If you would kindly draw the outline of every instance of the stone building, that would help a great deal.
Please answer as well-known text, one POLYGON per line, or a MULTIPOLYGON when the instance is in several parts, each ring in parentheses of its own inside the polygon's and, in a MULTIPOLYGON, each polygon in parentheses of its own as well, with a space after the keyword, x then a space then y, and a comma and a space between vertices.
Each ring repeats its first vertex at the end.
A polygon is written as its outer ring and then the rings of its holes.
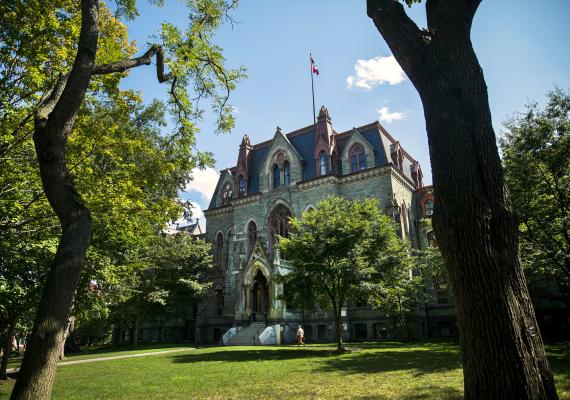
MULTIPOLYGON (((235 166, 222 171, 209 207, 206 211, 206 239, 214 244, 215 260, 218 266, 213 291, 198 308, 196 316, 196 340, 205 343, 281 343, 293 340, 297 323, 303 323, 308 342, 334 339, 334 318, 330 312, 317 310, 289 310, 280 298, 283 288, 276 278, 286 272, 287 262, 280 257, 275 245, 277 235, 287 235, 287 219, 315 206, 322 199, 334 195, 351 199, 376 198, 385 207, 385 212, 399 222, 401 236, 416 248, 424 248, 435 243, 432 234, 420 220, 431 215, 433 204, 432 188, 423 185, 421 166, 386 130, 378 121, 343 132, 335 132, 327 108, 321 107, 317 123, 286 134, 279 127, 270 141, 252 145, 247 135, 243 137, 235 166)), ((455 313, 449 289, 445 283, 436 286, 438 304, 422 305, 413 321, 416 336, 457 335, 455 313)), ((397 332, 393 321, 365 305, 349 301, 343 313, 343 330, 347 339, 391 338, 397 332)))

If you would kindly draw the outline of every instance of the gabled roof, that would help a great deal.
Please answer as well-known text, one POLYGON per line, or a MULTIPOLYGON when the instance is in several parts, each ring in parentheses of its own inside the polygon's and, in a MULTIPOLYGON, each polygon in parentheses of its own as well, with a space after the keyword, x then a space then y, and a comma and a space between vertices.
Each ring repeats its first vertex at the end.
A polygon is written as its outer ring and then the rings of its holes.
MULTIPOLYGON (((248 194, 258 193, 260 189, 260 176, 261 168, 273 144, 278 137, 282 137, 290 146, 303 163, 303 171, 302 182, 317 177, 316 164, 314 160, 314 152, 316 129, 317 125, 313 124, 285 134, 279 128, 272 139, 253 145, 249 161, 248 194)), ((355 129, 375 151, 375 166, 383 166, 392 162, 391 151, 391 145, 398 143, 378 121, 377 121, 338 133, 333 131, 336 143, 338 154, 342 153, 355 129)), ((411 167, 416 161, 401 147, 403 158, 403 174, 413 181, 411 167)), ((216 208, 217 190, 208 208, 216 208)), ((219 179, 223 179, 222 173, 219 179)))

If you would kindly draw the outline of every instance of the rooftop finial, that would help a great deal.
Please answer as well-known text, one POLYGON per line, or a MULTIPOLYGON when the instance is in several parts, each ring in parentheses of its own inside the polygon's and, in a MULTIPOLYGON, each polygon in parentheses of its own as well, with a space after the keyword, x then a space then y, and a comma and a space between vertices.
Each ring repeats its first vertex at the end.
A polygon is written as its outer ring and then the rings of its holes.
POLYGON ((322 118, 330 119, 329 113, 327 108, 323 105, 324 106, 321 106, 318 117, 319 120, 324 119, 322 118))

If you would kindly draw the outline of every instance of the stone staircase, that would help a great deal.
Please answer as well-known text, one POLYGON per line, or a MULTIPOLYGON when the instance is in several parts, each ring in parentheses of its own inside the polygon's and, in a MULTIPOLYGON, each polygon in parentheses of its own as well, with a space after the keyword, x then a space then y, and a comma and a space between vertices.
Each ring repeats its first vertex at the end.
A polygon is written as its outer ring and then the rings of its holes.
POLYGON ((248 326, 242 327, 232 339, 229 343, 229 345, 235 345, 244 346, 259 345, 258 337, 266 328, 266 324, 263 322, 253 322, 248 326), (255 341, 253 340, 255 336, 255 341))

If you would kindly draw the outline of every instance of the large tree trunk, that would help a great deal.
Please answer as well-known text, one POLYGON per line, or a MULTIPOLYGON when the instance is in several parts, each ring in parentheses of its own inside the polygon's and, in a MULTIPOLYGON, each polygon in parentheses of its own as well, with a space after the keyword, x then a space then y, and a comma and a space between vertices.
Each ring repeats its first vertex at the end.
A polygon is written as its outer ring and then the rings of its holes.
POLYGON ((6 328, 5 335, 2 341, 2 359, 0 365, 0 380, 7 379, 7 367, 12 348, 14 337, 14 335, 18 319, 17 314, 13 314, 9 320, 8 327, 6 328))
POLYGON ((68 77, 61 77, 52 92, 37 111, 35 119, 34 141, 44 190, 47 198, 60 221, 62 234, 53 264, 48 274, 41 300, 17 381, 14 387, 11 398, 36 400, 49 399, 63 337, 89 243, 91 230, 91 220, 89 212, 82 202, 74 187, 65 163, 65 146, 76 116, 82 103, 91 78, 91 74, 94 64, 98 35, 98 0, 82 0, 82 25, 76 58, 71 72, 68 77))
POLYGON ((518 225, 506 189, 492 125, 485 80, 470 40, 471 23, 480 0, 428 0, 426 6, 429 31, 420 31, 406 15, 402 5, 393 0, 369 0, 368 12, 400 64, 418 90, 423 104, 429 143, 435 196, 433 224, 444 257, 448 266, 455 297, 459 322, 464 373, 465 399, 556 399, 557 395, 545 355, 544 348, 520 263, 518 247, 518 225))

